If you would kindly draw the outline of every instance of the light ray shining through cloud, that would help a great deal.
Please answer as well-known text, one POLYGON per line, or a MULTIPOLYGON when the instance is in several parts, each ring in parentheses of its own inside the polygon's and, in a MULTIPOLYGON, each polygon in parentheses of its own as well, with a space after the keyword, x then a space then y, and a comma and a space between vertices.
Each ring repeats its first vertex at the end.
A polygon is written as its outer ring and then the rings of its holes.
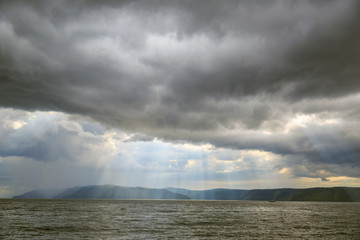
POLYGON ((360 2, 355 0, 338 1, 290 0, 249 1, 245 0, 205 1, 61 1, 0 1, 0 197, 13 195, 26 189, 108 183, 128 186, 210 188, 218 187, 251 188, 328 186, 360 186, 360 80, 360 33, 360 2))

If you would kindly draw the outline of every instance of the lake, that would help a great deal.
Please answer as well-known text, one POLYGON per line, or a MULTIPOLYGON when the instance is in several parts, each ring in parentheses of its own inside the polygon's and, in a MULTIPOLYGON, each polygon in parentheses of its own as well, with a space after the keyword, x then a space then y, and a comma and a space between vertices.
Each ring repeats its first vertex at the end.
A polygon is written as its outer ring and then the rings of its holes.
POLYGON ((0 239, 328 239, 360 239, 360 203, 296 202, 225 201, 159 200, 35 200, 13 199, 0 199, 0 239))

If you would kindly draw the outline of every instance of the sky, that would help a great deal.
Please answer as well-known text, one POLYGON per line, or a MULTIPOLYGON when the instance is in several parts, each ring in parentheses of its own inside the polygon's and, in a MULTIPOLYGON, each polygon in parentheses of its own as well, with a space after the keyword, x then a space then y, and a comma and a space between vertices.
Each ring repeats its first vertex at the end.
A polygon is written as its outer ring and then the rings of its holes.
POLYGON ((8 197, 37 188, 62 188, 94 184, 109 184, 160 188, 165 187, 182 187, 192 189, 226 188, 253 189, 290 187, 295 188, 345 186, 360 186, 360 2, 355 0, 274 0, 176 1, 146 0, 130 1, 42 0, 30 1, 10 0, 0 2, 0 197, 8 197))

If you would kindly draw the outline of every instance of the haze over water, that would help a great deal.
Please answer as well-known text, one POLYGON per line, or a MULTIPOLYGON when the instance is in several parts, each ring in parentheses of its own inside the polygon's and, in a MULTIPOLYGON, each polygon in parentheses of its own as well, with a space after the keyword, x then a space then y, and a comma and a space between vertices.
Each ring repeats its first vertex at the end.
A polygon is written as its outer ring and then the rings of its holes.
POLYGON ((0 239, 7 239, 337 239, 359 239, 360 233, 360 203, 273 202, 239 201, 189 201, 167 200, 27 200, 1 199, 0 204, 0 239))

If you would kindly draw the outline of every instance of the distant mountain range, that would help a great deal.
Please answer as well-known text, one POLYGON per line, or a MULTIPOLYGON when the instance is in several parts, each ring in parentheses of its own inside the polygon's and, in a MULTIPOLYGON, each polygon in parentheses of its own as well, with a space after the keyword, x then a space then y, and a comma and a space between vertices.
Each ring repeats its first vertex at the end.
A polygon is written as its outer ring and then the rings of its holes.
POLYGON ((325 188, 291 189, 292 188, 274 189, 240 190, 236 189, 222 189, 200 190, 191 190, 179 188, 171 188, 159 189, 136 187, 126 187, 111 185, 94 185, 92 186, 86 186, 70 188, 63 190, 35 190, 13 197, 20 199, 166 199, 221 200, 247 200, 270 201, 325 201, 348 202, 360 202, 360 188, 341 187, 325 188))
POLYGON ((189 197, 181 194, 164 189, 157 189, 137 187, 126 187, 111 185, 94 185, 90 186, 86 186, 70 188, 63 190, 34 190, 12 198, 51 199, 190 199, 189 197))

